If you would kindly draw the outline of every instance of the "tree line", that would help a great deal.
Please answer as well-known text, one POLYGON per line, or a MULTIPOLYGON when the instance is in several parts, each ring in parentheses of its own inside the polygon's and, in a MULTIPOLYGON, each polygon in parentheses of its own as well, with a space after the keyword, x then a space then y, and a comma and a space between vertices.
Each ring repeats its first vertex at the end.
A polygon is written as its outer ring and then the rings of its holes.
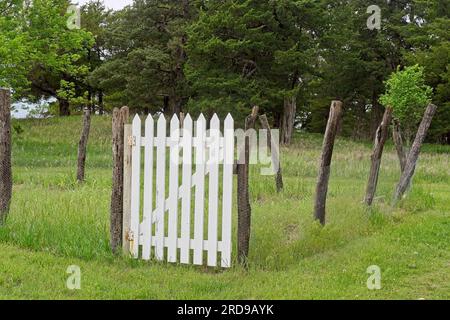
MULTIPOLYGON (((267 115, 272 127, 280 128, 283 142, 289 143, 294 126, 310 132, 323 132, 327 122, 329 102, 335 100, 343 101, 345 118, 339 130, 342 134, 358 139, 373 138, 383 115, 388 99, 379 99, 390 89, 387 81, 392 74, 409 66, 419 66, 425 84, 431 88, 430 98, 439 108, 429 133, 429 140, 436 142, 450 143, 450 3, 446 0, 421 0, 371 1, 381 9, 380 29, 368 28, 367 0, 179 0, 136 0, 121 11, 107 10, 102 1, 94 0, 81 7, 81 28, 68 28, 68 21, 72 15, 67 10, 70 3, 66 0, 7 0, 0 3, 0 86, 13 87, 15 99, 37 100, 52 97, 58 101, 51 111, 62 116, 81 110, 86 106, 96 113, 110 112, 114 108, 126 105, 134 112, 174 114, 184 113, 212 115, 217 112, 221 117, 230 112, 237 121, 244 121, 255 104, 267 115)), ((411 117, 397 117, 405 129, 410 125, 411 117)))

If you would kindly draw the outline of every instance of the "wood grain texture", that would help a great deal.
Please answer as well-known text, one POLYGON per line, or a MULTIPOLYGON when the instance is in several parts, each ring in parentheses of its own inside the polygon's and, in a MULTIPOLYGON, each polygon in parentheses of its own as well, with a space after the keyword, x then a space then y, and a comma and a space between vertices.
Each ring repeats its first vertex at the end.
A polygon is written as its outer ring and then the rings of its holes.
POLYGON ((325 225, 326 219, 326 203, 330 173, 330 169, 334 146, 338 125, 342 112, 342 102, 338 101, 333 101, 331 105, 329 117, 324 138, 318 178, 316 189, 316 194, 314 210, 314 216, 316 220, 319 220, 322 225, 325 225))
POLYGON ((261 115, 259 118, 262 128, 267 131, 267 135, 268 149, 271 154, 273 166, 277 168, 275 176, 275 182, 276 188, 278 193, 282 191, 284 187, 281 165, 280 156, 280 149, 273 150, 272 146, 278 146, 277 141, 273 141, 273 139, 270 126, 266 115, 261 115))
POLYGON ((401 172, 403 172, 405 168, 406 164, 406 151, 405 151, 403 139, 400 126, 398 120, 394 119, 393 122, 393 139, 395 147, 396 147, 397 155, 399 159, 400 166, 401 172))
POLYGON ((85 108, 83 115, 83 125, 80 139, 78 147, 77 175, 77 181, 80 183, 85 181, 85 168, 87 149, 91 123, 91 113, 89 108, 85 108))
POLYGON ((425 139, 433 118, 436 112, 437 108, 434 104, 430 104, 427 108, 423 117, 415 138, 414 142, 407 158, 406 165, 396 189, 394 197, 394 203, 400 200, 408 189, 411 183, 416 167, 420 152, 421 147, 425 139))
POLYGON ((110 245, 111 249, 114 253, 118 253, 119 249, 123 243, 123 235, 124 189, 124 150, 125 146, 124 129, 125 123, 128 123, 129 111, 128 107, 123 107, 120 109, 117 108, 113 110, 112 129, 113 169, 112 176, 112 188, 110 214, 110 245))
POLYGON ((368 182, 366 190, 365 203, 370 206, 373 202, 376 191, 380 169, 383 150, 388 137, 389 131, 389 126, 391 122, 392 116, 392 108, 388 107, 385 111, 382 121, 376 132, 373 152, 371 156, 371 165, 368 182))
POLYGON ((4 224, 8 215, 12 196, 12 176, 11 153, 11 101, 9 89, 0 88, 0 226, 4 224))
MULTIPOLYGON (((246 134, 243 150, 238 150, 239 154, 239 160, 237 166, 237 170, 238 190, 237 194, 238 212, 238 259, 239 263, 245 266, 247 265, 249 250, 249 246, 251 231, 251 212, 249 188, 249 173, 250 151, 250 139, 246 134)), ((254 128, 258 115, 259 109, 256 105, 251 112, 253 113, 246 118, 245 127, 245 131, 254 128)))
POLYGON ((125 255, 129 255, 130 251, 130 234, 129 236, 131 225, 131 181, 132 169, 131 165, 132 161, 132 146, 129 142, 132 136, 132 128, 131 124, 126 124, 124 127, 124 133, 125 143, 124 147, 123 170, 123 208, 122 231, 122 243, 123 251, 125 255))

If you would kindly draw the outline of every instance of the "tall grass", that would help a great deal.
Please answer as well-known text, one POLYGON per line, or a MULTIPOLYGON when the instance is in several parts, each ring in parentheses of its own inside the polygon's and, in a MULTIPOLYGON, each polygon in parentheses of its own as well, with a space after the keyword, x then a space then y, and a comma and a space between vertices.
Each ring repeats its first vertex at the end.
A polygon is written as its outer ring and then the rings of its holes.
MULTIPOLYGON (((375 203, 371 209, 362 204, 369 169, 371 145, 340 138, 336 144, 329 189, 326 227, 319 226, 312 218, 314 192, 322 139, 321 135, 299 134, 290 148, 282 148, 282 162, 285 190, 278 195, 273 177, 260 175, 259 166, 251 166, 251 183, 252 229, 249 260, 250 270, 244 270, 235 264, 231 270, 224 271, 190 266, 175 266, 153 262, 148 263, 113 257, 109 249, 109 204, 111 188, 111 120, 107 117, 94 117, 88 149, 86 183, 81 185, 75 181, 77 145, 81 128, 81 117, 15 121, 13 125, 22 127, 14 133, 13 158, 14 190, 11 212, 6 226, 0 229, 0 298, 95 298, 174 299, 335 298, 425 298, 448 297, 450 279, 447 270, 450 257, 450 184, 449 147, 425 145, 411 191, 395 208, 391 207, 392 194, 399 177, 399 165, 393 146, 389 144, 384 155, 375 203), (81 266, 83 273, 83 290, 76 292, 65 290, 65 268, 74 263, 81 266), (383 290, 374 292, 366 289, 367 266, 378 264, 383 270, 383 290)), ((234 227, 237 219, 234 207, 234 227)))
MULTIPOLYGON (((303 259, 341 248, 354 241, 381 232, 385 228, 402 222, 405 216, 428 211, 447 210, 450 191, 449 158, 450 148, 425 146, 410 195, 396 209, 390 206, 392 193, 399 176, 399 166, 394 149, 389 145, 383 159, 376 201, 373 208, 368 209, 362 204, 370 161, 371 145, 366 143, 357 143, 347 139, 339 138, 336 144, 329 190, 326 228, 321 228, 312 218, 314 190, 321 147, 321 135, 297 135, 291 148, 282 148, 282 166, 285 185, 285 190, 277 195, 273 176, 260 176, 260 166, 251 167, 252 227, 250 262, 252 267, 264 270, 285 270, 300 263, 303 259)), ((0 241, 39 251, 48 251, 57 255, 87 259, 112 259, 109 249, 109 209, 111 173, 110 117, 94 117, 88 149, 87 168, 87 183, 78 185, 75 178, 77 145, 82 120, 76 116, 65 119, 29 120, 14 122, 23 128, 24 132, 13 136, 14 197, 7 227, 0 229, 0 241)), ((236 226, 236 207, 234 217, 236 226)))

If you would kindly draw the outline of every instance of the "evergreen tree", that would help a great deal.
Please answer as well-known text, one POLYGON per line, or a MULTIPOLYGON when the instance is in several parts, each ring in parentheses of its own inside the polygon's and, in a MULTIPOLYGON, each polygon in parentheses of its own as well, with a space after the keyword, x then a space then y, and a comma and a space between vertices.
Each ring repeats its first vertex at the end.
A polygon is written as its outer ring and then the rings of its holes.
POLYGON ((112 107, 124 105, 147 112, 164 112, 168 114, 179 113, 187 100, 188 94, 183 68, 186 58, 183 46, 186 40, 185 29, 191 18, 195 13, 194 5, 187 0, 174 2, 169 0, 135 0, 133 5, 112 15, 105 32, 107 40, 105 46, 109 54, 105 63, 94 71, 90 78, 90 83, 103 90, 107 95, 107 101, 112 107))
POLYGON ((230 111, 238 119, 242 119, 249 114, 252 105, 259 105, 262 111, 272 116, 276 127, 280 124, 284 111, 285 101, 291 99, 295 104, 295 99, 302 96, 308 85, 317 62, 314 43, 317 33, 315 20, 320 16, 314 1, 257 1, 253 0, 239 1, 228 0, 224 1, 208 1, 200 13, 198 20, 189 28, 187 50, 189 58, 186 68, 186 74, 193 90, 193 94, 189 103, 189 109, 197 112, 201 111, 209 114, 216 112, 222 115, 230 111))

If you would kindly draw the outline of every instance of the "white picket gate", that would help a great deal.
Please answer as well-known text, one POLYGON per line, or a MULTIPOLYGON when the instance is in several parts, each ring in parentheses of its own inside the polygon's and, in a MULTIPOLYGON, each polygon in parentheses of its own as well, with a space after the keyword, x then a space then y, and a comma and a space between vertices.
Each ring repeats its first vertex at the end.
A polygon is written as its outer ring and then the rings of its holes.
POLYGON ((133 239, 130 252, 135 258, 163 260, 185 264, 203 265, 204 251, 207 251, 207 266, 217 266, 218 255, 220 251, 220 266, 227 268, 231 266, 232 201, 234 152, 234 122, 230 114, 224 121, 224 133, 223 138, 220 129, 220 121, 216 114, 210 121, 210 130, 206 131, 206 120, 202 114, 195 123, 188 114, 185 119, 181 130, 178 117, 174 116, 170 123, 170 133, 166 134, 166 119, 162 114, 157 121, 155 134, 155 121, 150 114, 145 121, 145 136, 141 135, 141 120, 138 115, 134 118, 132 126, 131 212, 130 233, 133 239), (143 191, 141 195, 141 151, 144 152, 143 191), (170 161, 167 173, 166 162, 168 157, 170 161), (207 175, 209 178, 209 184, 205 187, 207 175), (168 175, 168 190, 166 184, 166 175, 168 175), (222 198, 220 194, 220 183, 222 187, 222 198), (221 175, 220 166, 224 167, 221 175))

